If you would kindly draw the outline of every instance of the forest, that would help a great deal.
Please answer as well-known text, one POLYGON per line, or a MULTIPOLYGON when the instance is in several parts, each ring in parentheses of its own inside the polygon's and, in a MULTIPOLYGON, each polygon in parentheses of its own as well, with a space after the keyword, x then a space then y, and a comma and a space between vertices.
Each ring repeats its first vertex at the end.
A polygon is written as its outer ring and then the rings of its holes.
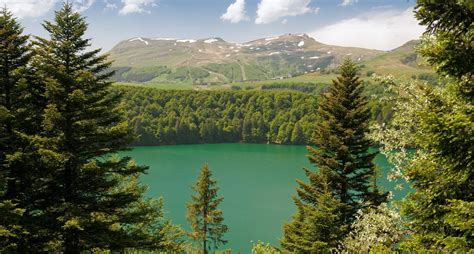
MULTIPOLYGON (((314 109, 318 107, 317 93, 308 93, 289 91, 183 91, 121 86, 115 86, 117 90, 123 94, 125 106, 125 115, 139 136, 138 140, 133 144, 146 146, 153 145, 210 143, 226 143, 233 142, 256 143, 291 144, 311 144, 312 135, 314 131, 314 122, 318 122, 318 117, 314 109)), ((377 122, 388 122, 392 113, 391 105, 376 99, 369 101, 371 112, 371 120, 377 122)), ((373 99, 376 95, 381 96, 381 92, 376 90, 374 86, 367 86, 363 94, 372 94, 373 99)))
POLYGON ((0 253, 218 253, 227 242, 227 233, 233 229, 226 225, 219 185, 208 165, 203 165, 193 186, 190 200, 186 205, 189 231, 170 222, 163 209, 163 199, 146 197, 147 187, 139 179, 149 168, 120 153, 133 149, 132 144, 148 145, 189 143, 242 142, 293 144, 307 144, 307 157, 312 167, 303 169, 304 176, 295 180, 294 195, 285 197, 294 201, 295 211, 290 220, 283 223, 279 247, 259 241, 252 244, 252 253, 474 253, 474 75, 474 5, 471 1, 417 0, 414 15, 425 30, 418 52, 436 71, 440 80, 433 86, 421 80, 402 81, 389 76, 377 77, 370 84, 361 79, 357 62, 347 58, 338 66, 338 76, 322 92, 308 91, 162 91, 145 88, 113 86, 111 64, 99 49, 90 49, 91 39, 86 38, 87 20, 67 1, 54 14, 54 19, 42 22, 48 38, 28 36, 16 17, 5 7, 0 12, 0 253), (374 159, 380 151, 394 167, 390 177, 405 179, 413 190, 400 202, 392 202, 390 193, 379 187, 374 159))

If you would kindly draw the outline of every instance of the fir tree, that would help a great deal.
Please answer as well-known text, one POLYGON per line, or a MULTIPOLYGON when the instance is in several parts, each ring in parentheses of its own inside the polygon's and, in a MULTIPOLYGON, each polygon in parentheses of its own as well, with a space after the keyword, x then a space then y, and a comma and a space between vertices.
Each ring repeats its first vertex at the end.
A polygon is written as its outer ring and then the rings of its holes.
POLYGON ((15 169, 10 166, 8 161, 7 156, 16 152, 19 148, 18 133, 16 133, 21 125, 17 111, 21 105, 21 87, 20 80, 25 77, 23 75, 30 57, 30 50, 28 44, 28 36, 22 35, 23 29, 9 11, 5 8, 0 10, 0 163, 0 177, 6 180, 6 192, 3 197, 7 199, 16 199, 18 195, 17 188, 17 179, 16 175, 19 169, 15 169))
POLYGON ((92 250, 122 250, 128 248, 167 250, 163 242, 169 240, 165 231, 166 226, 161 215, 160 207, 143 198, 145 188, 138 184, 137 178, 146 168, 135 164, 129 157, 111 156, 128 148, 128 144, 134 139, 132 131, 122 117, 123 113, 120 104, 121 94, 111 91, 109 79, 112 74, 108 69, 110 65, 105 55, 99 55, 101 49, 89 50, 90 40, 83 38, 88 26, 81 14, 74 12, 71 3, 65 3, 60 11, 56 11, 54 22, 45 22, 43 26, 50 35, 49 39, 37 38, 35 49, 37 56, 34 62, 38 75, 43 77, 47 105, 43 115, 42 145, 41 149, 42 161, 46 162, 50 180, 42 190, 48 206, 42 211, 52 218, 47 228, 49 234, 56 238, 48 244, 65 253, 79 253, 92 250))
MULTIPOLYGON (((318 148, 308 147, 310 162, 318 167, 319 173, 305 168, 305 173, 309 179, 309 183, 297 179, 299 186, 297 190, 298 197, 296 201, 299 214, 306 214, 305 209, 314 212, 317 219, 320 215, 317 211, 324 207, 320 197, 324 192, 328 199, 330 194, 339 203, 327 211, 338 211, 332 213, 341 217, 336 220, 341 221, 341 225, 335 224, 335 228, 348 227, 354 220, 357 211, 371 205, 378 205, 385 200, 386 194, 380 193, 375 185, 371 187, 375 173, 375 167, 373 160, 376 154, 368 151, 372 144, 366 137, 370 115, 366 103, 366 99, 361 95, 363 86, 357 75, 357 66, 350 60, 346 60, 340 67, 341 75, 334 82, 328 93, 324 95, 325 100, 321 102, 318 110, 321 120, 316 129, 314 137, 314 143, 318 148), (329 191, 323 191, 326 184, 329 191)), ((292 239, 294 234, 301 234, 297 237, 309 242, 320 242, 319 246, 314 245, 310 252, 315 252, 324 249, 337 247, 334 239, 330 241, 326 238, 334 228, 317 226, 307 231, 285 230, 284 239, 292 239)), ((296 216, 291 224, 285 226, 285 228, 297 227, 298 223, 304 225, 305 216, 296 216)), ((348 231, 338 230, 340 240, 348 231)), ((292 248, 302 248, 308 245, 304 245, 292 248)), ((288 246, 285 240, 281 244, 288 246)))
MULTIPOLYGON (((362 96, 363 83, 357 75, 357 65, 348 59, 340 66, 341 76, 334 80, 333 84, 328 93, 324 94, 324 101, 321 102, 318 110, 321 120, 315 131, 314 142, 318 149, 308 147, 310 162, 318 167, 319 173, 326 176, 337 199, 348 206, 344 214, 344 220, 347 224, 352 222, 357 211, 369 204, 378 206, 386 195, 378 192, 376 185, 374 187, 374 179, 376 175, 376 167, 373 162, 376 153, 368 151, 373 143, 367 138, 370 114, 366 98, 362 96)), ((308 185, 300 182, 301 190, 307 189, 308 185)))
POLYGON ((474 83, 473 75, 474 57, 474 5, 472 1, 461 1, 421 0, 417 2, 415 13, 421 24, 428 26, 419 51, 445 79, 447 86, 437 89, 427 88, 423 92, 425 107, 417 111, 416 116, 419 121, 411 133, 415 145, 422 156, 416 156, 405 169, 405 174, 416 191, 408 195, 401 212, 410 219, 409 227, 414 233, 404 245, 409 250, 427 250, 437 252, 467 253, 472 251, 474 247, 474 186, 473 182, 474 162, 474 83))
POLYGON ((348 230, 348 226, 344 224, 342 212, 345 205, 336 199, 331 192, 329 185, 325 179, 321 179, 321 190, 315 190, 314 196, 317 206, 305 203, 295 197, 295 203, 297 207, 297 212, 294 217, 292 223, 284 224, 284 236, 281 242, 283 248, 291 253, 330 253, 335 250, 342 236, 346 234, 348 230))
POLYGON ((228 233, 228 227, 223 222, 223 211, 218 209, 219 204, 224 200, 218 197, 218 191, 217 182, 212 177, 212 173, 208 167, 208 165, 204 165, 201 169, 200 174, 196 183, 193 188, 196 194, 192 196, 191 200, 187 206, 188 212, 187 219, 193 231, 190 233, 190 237, 194 240, 199 242, 202 246, 202 252, 205 254, 211 249, 211 242, 216 250, 220 245, 228 242, 222 238, 227 231, 228 233))
POLYGON ((35 165, 28 155, 31 149, 29 137, 37 128, 30 123, 36 118, 33 110, 41 110, 40 106, 33 104, 31 100, 38 102, 33 94, 28 94, 31 90, 31 85, 28 81, 28 66, 31 55, 31 51, 28 42, 28 36, 22 34, 23 29, 7 9, 3 7, 0 11, 0 215, 0 252, 19 250, 19 246, 26 235, 32 235, 30 226, 34 224, 26 210, 31 211, 31 207, 35 205, 33 201, 32 181, 37 175, 39 165, 35 165))

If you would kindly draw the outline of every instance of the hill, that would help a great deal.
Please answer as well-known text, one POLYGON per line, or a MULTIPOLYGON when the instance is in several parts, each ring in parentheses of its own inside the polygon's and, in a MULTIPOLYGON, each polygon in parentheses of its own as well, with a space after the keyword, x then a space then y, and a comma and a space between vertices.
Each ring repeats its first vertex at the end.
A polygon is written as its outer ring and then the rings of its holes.
POLYGON ((154 38, 135 38, 120 42, 109 53, 111 58, 114 62, 113 66, 116 71, 115 80, 121 82, 153 85, 165 88, 192 88, 194 84, 200 87, 221 86, 228 87, 232 84, 239 86, 252 86, 270 83, 289 83, 293 82, 326 83, 334 76, 335 68, 344 58, 349 57, 361 63, 363 74, 370 74, 374 72, 383 74, 390 73, 398 75, 406 74, 410 76, 432 71, 421 65, 416 56, 414 49, 417 42, 413 41, 389 52, 359 48, 334 46, 321 43, 305 34, 287 34, 275 37, 260 39, 241 44, 227 42, 220 38, 194 39, 154 38))

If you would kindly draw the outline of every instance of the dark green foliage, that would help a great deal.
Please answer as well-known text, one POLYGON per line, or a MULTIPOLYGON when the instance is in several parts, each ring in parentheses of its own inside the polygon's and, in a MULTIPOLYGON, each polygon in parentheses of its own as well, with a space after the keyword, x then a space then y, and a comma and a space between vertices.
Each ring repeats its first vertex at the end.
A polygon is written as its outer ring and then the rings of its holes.
POLYGON ((43 243, 43 249, 71 253, 93 250, 122 250, 126 248, 136 248, 164 250, 176 240, 174 232, 166 233, 170 225, 162 221, 161 206, 143 198, 145 187, 139 185, 137 178, 146 168, 135 164, 130 158, 110 155, 125 150, 134 137, 132 131, 122 117, 122 110, 119 105, 121 99, 120 94, 111 90, 109 79, 112 74, 106 70, 110 65, 105 56, 98 56, 100 50, 87 51, 90 44, 89 40, 83 38, 87 25, 83 17, 73 11, 71 4, 67 3, 56 13, 54 22, 45 22, 44 27, 50 35, 50 39, 37 38, 35 49, 36 56, 33 63, 45 89, 44 95, 47 103, 42 116, 42 130, 37 132, 43 170, 41 189, 35 189, 41 198, 41 210, 35 212, 47 218, 48 224, 38 224, 42 227, 40 234, 51 238, 43 243))
POLYGON ((417 160, 405 171, 416 191, 408 196, 402 211, 411 221, 409 225, 414 234, 404 247, 410 250, 428 250, 436 252, 450 252, 457 253, 472 252, 474 245, 474 202, 474 186, 473 182, 474 154, 474 86, 472 73, 474 64, 474 26, 474 3, 470 1, 419 0, 416 7, 416 15, 422 24, 427 26, 427 34, 431 36, 424 39, 420 52, 437 70, 440 75, 449 77, 447 86, 438 92, 426 88, 427 108, 420 113, 419 135, 415 137, 416 145, 425 155, 417 160))
POLYGON ((376 154, 368 151, 373 144, 366 136, 370 119, 370 113, 367 106, 367 100, 362 95, 363 84, 357 76, 357 67, 353 62, 347 60, 340 66, 341 74, 334 82, 328 93, 324 94, 325 100, 320 105, 318 111, 323 121, 319 122, 315 134, 315 144, 319 149, 309 148, 310 154, 310 161, 317 165, 321 174, 326 175, 337 199, 351 207, 344 214, 344 222, 351 223, 357 211, 365 206, 364 202, 371 202, 372 192, 370 185, 375 174, 375 167, 373 160, 376 154))
POLYGON ((346 235, 348 231, 348 227, 342 220, 343 217, 341 212, 346 206, 336 199, 330 191, 328 183, 323 178, 320 183, 321 190, 317 190, 314 194, 316 206, 303 202, 297 198, 294 199, 297 207, 297 213, 293 216, 293 223, 285 224, 283 228, 284 232, 284 236, 281 242, 283 248, 291 253, 333 253, 341 240, 341 236, 346 235))
POLYGON ((228 232, 228 227, 223 222, 223 211, 218 209, 218 207, 223 200, 223 198, 218 197, 219 188, 217 186, 217 181, 212 178, 212 173, 208 167, 208 165, 204 165, 201 169, 197 182, 193 187, 195 193, 187 205, 188 212, 187 215, 187 219, 193 231, 189 234, 191 238, 201 244, 202 248, 202 253, 207 254, 212 248, 217 249, 221 244, 225 244, 228 242, 223 239, 224 234, 228 232))
POLYGON ((123 81, 123 75, 131 70, 131 67, 113 67, 109 69, 112 71, 113 71, 113 76, 111 76, 111 80, 116 81, 123 81))
POLYGON ((202 83, 202 80, 210 75, 209 72, 201 68, 195 67, 179 67, 167 77, 171 79, 182 81, 187 81, 193 83, 202 83))
POLYGON ((357 76, 357 67, 352 61, 347 60, 340 66, 341 76, 333 81, 333 85, 324 96, 324 101, 320 103, 318 112, 321 117, 314 134, 314 143, 318 148, 308 147, 310 162, 318 167, 318 173, 305 168, 305 173, 309 179, 309 183, 297 180, 299 186, 297 190, 298 196, 296 200, 298 211, 293 221, 285 226, 285 234, 282 245, 290 251, 301 248, 308 248, 305 252, 313 253, 337 247, 337 241, 342 239, 347 232, 342 229, 347 229, 354 220, 357 211, 371 205, 378 205, 386 199, 387 193, 380 193, 376 185, 370 186, 374 183, 375 173, 375 167, 373 160, 376 154, 368 152, 372 144, 366 137, 370 116, 366 100, 362 95, 362 83, 357 76), (313 214, 312 220, 319 221, 315 227, 306 231, 298 231, 299 225, 306 226, 304 214, 313 214), (334 222, 334 227, 330 227, 321 222, 322 218, 330 215, 337 217, 331 217, 334 222), (320 242, 313 246, 306 244, 320 242), (300 239, 295 241, 290 239, 300 239))
POLYGON ((134 144, 141 145, 199 143, 220 143, 224 142, 275 143, 287 144, 292 143, 291 139, 294 125, 298 123, 299 127, 297 143, 307 144, 313 131, 311 123, 317 120, 313 108, 317 107, 315 97, 307 94, 294 92, 250 92, 218 91, 214 92, 200 91, 166 91, 154 89, 127 87, 116 87, 124 93, 128 120, 135 126, 135 130, 140 136, 140 140, 134 144))
POLYGON ((25 213, 26 209, 36 206, 31 201, 32 193, 29 189, 36 176, 37 170, 40 166, 34 164, 31 155, 35 149, 30 145, 32 133, 37 129, 34 123, 38 119, 35 110, 41 110, 41 106, 34 103, 42 103, 38 97, 28 93, 33 91, 33 87, 26 81, 29 76, 28 63, 32 54, 28 44, 28 36, 22 35, 23 29, 9 11, 3 7, 0 11, 0 252, 15 251, 25 235, 34 233, 27 231, 31 229, 30 215, 25 213))
POLYGON ((307 93, 318 92, 327 87, 327 85, 319 84, 321 85, 298 83, 286 83, 282 84, 277 83, 275 84, 266 84, 261 86, 262 91, 263 90, 293 90, 307 93))
POLYGON ((412 54, 407 55, 401 59, 401 62, 404 64, 409 65, 407 64, 412 64, 416 63, 416 62, 418 55, 416 53, 412 53, 412 54))
POLYGON ((474 96, 473 74, 474 58, 472 57, 474 54, 474 34, 473 30, 474 14, 474 2, 466 0, 459 1, 455 0, 442 1, 444 0, 418 0, 415 13, 421 24, 427 26, 426 34, 430 35, 424 39, 420 48, 420 52, 438 72, 462 80, 461 87, 461 92, 471 98, 474 96))
POLYGON ((366 72, 366 76, 369 77, 373 75, 374 73, 375 75, 375 71, 371 70, 369 70, 366 72))
POLYGON ((218 73, 224 75, 229 83, 243 81, 242 73, 241 68, 239 65, 234 63, 230 64, 216 64, 212 63, 214 64, 209 64, 205 66, 205 68, 213 72, 218 73))
POLYGON ((417 78, 420 80, 422 80, 432 84, 436 84, 438 82, 438 78, 436 74, 426 73, 420 73, 417 78))
POLYGON ((8 156, 10 156, 20 149, 20 135, 24 128, 19 124, 18 119, 21 109, 24 105, 24 101, 22 91, 24 80, 25 72, 30 56, 30 50, 28 45, 28 36, 22 35, 23 29, 8 10, 2 9, 0 13, 0 112, 0 179, 2 179, 0 187, 0 195, 5 191, 6 199, 10 198, 15 199, 17 194, 15 180, 18 169, 14 169, 10 164, 8 156), (5 182, 8 186, 4 186, 5 182))
POLYGON ((160 66, 156 67, 152 67, 138 68, 130 70, 129 70, 121 75, 121 77, 116 81, 137 82, 146 82, 151 80, 161 75, 171 73, 171 71, 168 67, 164 66, 160 66))

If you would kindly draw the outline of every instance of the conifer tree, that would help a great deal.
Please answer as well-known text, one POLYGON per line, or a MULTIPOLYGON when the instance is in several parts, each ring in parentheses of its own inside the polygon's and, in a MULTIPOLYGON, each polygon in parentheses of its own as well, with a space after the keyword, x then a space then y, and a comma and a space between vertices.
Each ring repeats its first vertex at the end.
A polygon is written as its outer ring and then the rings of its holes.
MULTIPOLYGON (((328 235, 337 228, 339 240, 343 238, 348 230, 344 231, 354 220, 357 211, 371 205, 378 205, 385 200, 387 193, 379 193, 377 186, 372 186, 375 175, 375 167, 373 160, 376 154, 368 151, 372 144, 366 137, 370 115, 366 103, 366 99, 361 95, 363 86, 357 75, 357 66, 348 58, 340 67, 341 76, 334 80, 329 92, 323 95, 325 100, 321 102, 318 110, 321 120, 317 126, 313 141, 317 148, 308 146, 310 162, 318 167, 318 172, 305 169, 306 176, 310 179, 308 183, 297 179, 299 186, 297 190, 298 197, 296 201, 299 214, 314 214, 315 218, 321 215, 321 209, 329 204, 321 201, 321 193, 325 193, 326 200, 335 199, 338 203, 329 203, 333 206, 325 210, 341 217, 333 219, 343 224, 335 224, 333 228, 322 225, 317 226, 307 231, 300 231, 296 230, 298 224, 305 225, 305 216, 296 216, 291 224, 285 225, 285 229, 295 228, 295 230, 286 230, 282 245, 288 247, 287 240, 295 238, 293 234, 301 234, 297 237, 309 242, 321 242, 321 244, 314 245, 310 252, 317 252, 324 249, 337 247, 335 239, 328 240, 328 235)), ((301 245, 297 244, 290 249, 307 248, 307 245, 301 245)))
POLYGON ((314 190, 315 202, 319 205, 315 206, 303 202, 295 197, 295 203, 297 207, 297 212, 293 219, 293 223, 284 224, 284 236, 281 242, 283 248, 291 253, 331 253, 336 247, 342 236, 346 234, 348 230, 348 226, 344 224, 343 219, 342 212, 345 205, 336 199, 331 192, 329 185, 325 179, 321 179, 321 189, 314 190))
MULTIPOLYGON (((138 177, 147 168, 134 164, 130 157, 119 157, 112 154, 128 149, 128 145, 134 138, 132 131, 124 120, 120 102, 120 94, 110 89, 111 84, 108 80, 112 74, 108 69, 110 65, 105 55, 99 55, 101 49, 89 50, 90 40, 83 38, 88 26, 84 18, 74 10, 68 1, 56 14, 53 22, 46 21, 43 26, 50 35, 50 39, 38 38, 35 47, 36 56, 33 64, 37 70, 37 75, 43 78, 44 94, 47 104, 43 114, 41 137, 41 159, 46 163, 49 180, 42 189, 47 205, 42 212, 47 214, 51 219, 46 232, 56 238, 47 244, 59 251, 67 253, 79 253, 92 250, 123 250, 127 248, 166 250, 164 242, 170 240, 166 230, 169 226, 162 218, 161 207, 143 198, 145 188, 138 183, 138 177)), ((168 245, 172 244, 176 238, 172 238, 168 245)))
POLYGON ((12 251, 17 250, 18 242, 27 233, 25 209, 31 202, 29 189, 33 175, 33 168, 27 169, 26 160, 24 156, 27 146, 26 141, 27 131, 31 132, 34 128, 26 122, 34 116, 23 114, 27 101, 24 96, 29 88, 26 82, 28 65, 31 53, 28 43, 29 36, 23 35, 23 29, 14 17, 6 8, 1 8, 0 13, 0 218, 0 252, 12 251))
POLYGON ((16 112, 20 105, 21 89, 19 82, 23 78, 22 74, 28 63, 30 56, 30 52, 28 44, 28 36, 22 35, 23 29, 12 15, 6 8, 0 9, 0 163, 0 176, 7 180, 6 192, 4 197, 8 199, 15 199, 17 195, 15 174, 17 170, 11 168, 8 164, 7 156, 12 154, 19 148, 17 132, 20 125, 18 121, 16 112))
POLYGON ((228 242, 222 238, 227 231, 228 233, 228 227, 223 222, 223 211, 217 208, 224 199, 218 197, 218 189, 216 180, 212 179, 212 173, 207 165, 204 165, 201 169, 200 174, 196 183, 192 188, 195 192, 187 206, 188 212, 187 219, 193 231, 190 233, 190 237, 194 240, 199 242, 202 246, 202 252, 205 254, 211 249, 211 242, 216 250, 220 245, 228 242))
POLYGON ((473 179, 474 167, 474 46, 474 2, 468 1, 418 0, 415 11, 416 16, 422 25, 426 25, 427 29, 420 48, 420 52, 445 80, 446 86, 435 89, 429 87, 423 91, 424 107, 418 110, 414 120, 419 120, 410 133, 413 142, 422 156, 416 156, 406 168, 404 173, 416 191, 409 194, 402 207, 402 213, 410 219, 409 227, 414 233, 404 245, 409 251, 424 250, 436 252, 469 253, 474 249, 474 183, 473 179))

